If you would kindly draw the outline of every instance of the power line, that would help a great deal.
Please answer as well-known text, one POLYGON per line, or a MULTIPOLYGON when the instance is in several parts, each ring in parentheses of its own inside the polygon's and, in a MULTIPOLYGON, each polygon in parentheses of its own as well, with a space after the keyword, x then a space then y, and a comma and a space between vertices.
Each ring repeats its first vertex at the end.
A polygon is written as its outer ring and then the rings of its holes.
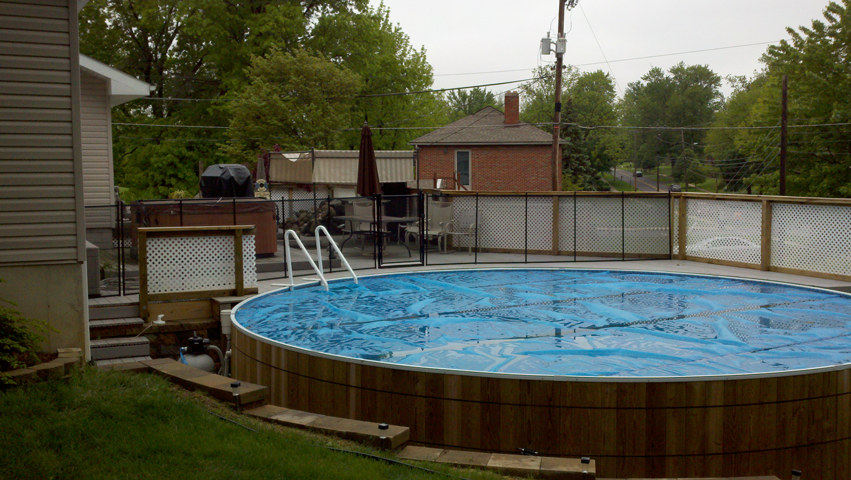
MULTIPOLYGON (((696 131, 715 130, 772 130, 778 126, 724 126, 690 127, 648 126, 602 125, 588 126, 575 123, 562 123, 562 125, 590 130, 599 129, 634 130, 696 131)), ((113 123, 113 125, 126 126, 170 128, 226 129, 231 128, 226 126, 210 126, 176 125, 133 123, 113 123)), ((422 126, 400 127, 371 127, 372 130, 435 130, 447 128, 445 124, 444 126, 422 126)), ((537 126, 552 126, 553 122, 540 122, 536 123, 526 123, 526 125, 537 126)), ((851 123, 820 124, 819 126, 823 127, 842 126, 851 125, 851 123)), ((494 128, 493 124, 484 126, 467 126, 463 128, 494 128)), ((341 129, 341 131, 360 130, 360 127, 341 129)), ((678 142, 669 142, 661 140, 665 143, 678 145, 678 142)), ((798 126, 790 125, 789 128, 800 128, 805 126, 798 126)), ((793 142, 799 144, 808 144, 811 142, 793 142)), ((841 141, 835 142, 818 142, 821 143, 836 143, 841 141)), ((724 143, 712 145, 723 145, 724 143)))
MULTIPOLYGON (((706 52, 762 45, 774 44, 780 42, 780 40, 775 41, 762 42, 704 49, 673 53, 661 54, 637 57, 600 62, 596 62, 581 64, 571 64, 575 67, 580 67, 640 60, 664 57, 706 52)), ((527 68, 525 69, 515 69, 495 71, 461 73, 441 74, 435 74, 434 77, 445 76, 458 76, 503 73, 511 73, 523 71, 531 71, 527 68)))
POLYGON ((608 68, 614 82, 620 94, 623 95, 623 91, 620 86, 611 68, 611 66, 593 29, 588 18, 583 9, 581 5, 579 7, 584 17, 595 40, 608 68))
POLYGON ((491 86, 495 86, 516 83, 521 83, 543 79, 543 77, 534 77, 525 79, 484 84, 472 86, 446 88, 425 90, 409 92, 400 92, 376 94, 360 95, 354 96, 357 98, 366 98, 379 97, 396 96, 420 94, 433 93, 439 93, 447 91, 470 89, 491 86))
POLYGON ((114 122, 113 125, 128 126, 160 127, 167 128, 188 128, 211 129, 228 129, 231 127, 223 126, 206 126, 184 125, 180 125, 150 124, 128 123, 122 123, 114 122))

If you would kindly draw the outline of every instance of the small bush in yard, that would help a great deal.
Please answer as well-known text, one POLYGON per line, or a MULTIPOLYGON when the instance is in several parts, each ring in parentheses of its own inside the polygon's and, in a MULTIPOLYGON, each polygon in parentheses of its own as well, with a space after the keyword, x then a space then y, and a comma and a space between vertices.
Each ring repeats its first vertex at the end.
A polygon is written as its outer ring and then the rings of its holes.
MULTIPOLYGON (((26 367, 39 361, 38 353, 41 344, 45 339, 44 334, 53 329, 41 320, 27 318, 15 310, 6 306, 16 307, 16 303, 0 298, 0 372, 26 367)), ((0 377, 0 386, 12 382, 8 378, 0 377)))

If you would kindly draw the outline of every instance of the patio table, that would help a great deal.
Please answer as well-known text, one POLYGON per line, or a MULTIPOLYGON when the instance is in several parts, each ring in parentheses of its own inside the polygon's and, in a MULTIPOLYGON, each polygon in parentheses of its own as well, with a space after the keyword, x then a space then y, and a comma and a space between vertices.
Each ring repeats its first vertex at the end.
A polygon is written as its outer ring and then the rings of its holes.
MULTIPOLYGON (((358 223, 365 223, 371 226, 380 223, 383 230, 387 230, 388 224, 410 223, 419 221, 419 217, 412 217, 408 216, 404 217, 390 216, 385 215, 377 220, 370 216, 344 215, 332 217, 336 220, 343 220, 350 223, 349 233, 348 237, 344 240, 340 246, 341 251, 347 241, 348 241, 354 236, 355 232, 354 224, 358 223)), ((401 242, 405 247, 411 257, 411 251, 405 242, 401 242)))

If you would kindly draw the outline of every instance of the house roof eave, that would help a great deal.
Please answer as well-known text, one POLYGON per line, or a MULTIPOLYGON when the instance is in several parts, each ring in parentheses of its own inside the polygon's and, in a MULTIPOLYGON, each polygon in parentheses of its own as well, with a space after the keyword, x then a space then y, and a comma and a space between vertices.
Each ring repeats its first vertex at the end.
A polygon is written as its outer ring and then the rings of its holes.
POLYGON ((149 96, 152 86, 116 69, 82 54, 79 57, 81 70, 85 71, 91 74, 107 81, 108 85, 108 93, 112 107, 125 103, 138 98, 149 96))

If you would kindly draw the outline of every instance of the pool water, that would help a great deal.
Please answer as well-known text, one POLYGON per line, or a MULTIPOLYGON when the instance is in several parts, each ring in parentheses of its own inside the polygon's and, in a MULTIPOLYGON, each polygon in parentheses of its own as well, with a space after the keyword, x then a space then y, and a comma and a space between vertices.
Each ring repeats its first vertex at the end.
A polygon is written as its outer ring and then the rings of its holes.
POLYGON ((586 376, 691 376, 773 372, 851 363, 851 297, 842 293, 771 283, 727 278, 661 273, 587 270, 505 269, 445 271, 384 275, 361 278, 357 286, 350 280, 330 282, 330 292, 319 286, 271 292, 246 301, 234 310, 235 321, 255 334, 285 344, 328 354, 414 366, 518 374, 586 376))

